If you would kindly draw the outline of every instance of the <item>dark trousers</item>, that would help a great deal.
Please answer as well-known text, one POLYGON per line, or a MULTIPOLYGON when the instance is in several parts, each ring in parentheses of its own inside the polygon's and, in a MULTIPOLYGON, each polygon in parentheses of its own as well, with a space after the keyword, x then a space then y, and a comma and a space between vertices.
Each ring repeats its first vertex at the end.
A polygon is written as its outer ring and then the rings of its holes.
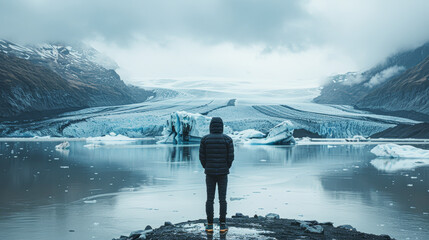
POLYGON ((228 178, 226 174, 224 175, 206 175, 207 198, 206 205, 206 209, 207 219, 208 223, 213 223, 214 211, 213 207, 214 203, 216 184, 218 185, 218 192, 220 207, 220 215, 219 222, 226 222, 226 216, 227 206, 226 197, 228 178))

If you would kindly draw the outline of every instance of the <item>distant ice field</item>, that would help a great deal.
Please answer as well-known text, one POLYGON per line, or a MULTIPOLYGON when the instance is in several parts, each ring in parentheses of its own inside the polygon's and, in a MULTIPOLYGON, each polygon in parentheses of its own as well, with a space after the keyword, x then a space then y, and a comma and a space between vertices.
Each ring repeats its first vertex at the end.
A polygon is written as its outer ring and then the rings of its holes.
POLYGON ((327 138, 346 138, 358 135, 366 137, 399 124, 414 124, 419 122, 409 119, 383 115, 379 115, 354 109, 350 106, 330 105, 323 105, 311 102, 314 97, 318 95, 318 89, 282 89, 270 90, 244 89, 240 91, 235 88, 224 91, 219 91, 200 89, 175 89, 151 88, 157 95, 143 103, 115 106, 89 108, 61 114, 49 119, 22 121, 12 121, 0 123, 0 137, 27 137, 42 136, 65 137, 93 137, 106 135, 112 132, 130 137, 151 137, 160 135, 166 120, 171 113, 178 111, 184 111, 192 113, 199 113, 210 117, 215 116, 222 117, 225 123, 235 131, 254 129, 266 133, 272 127, 285 120, 290 120, 297 129, 303 129, 327 138))

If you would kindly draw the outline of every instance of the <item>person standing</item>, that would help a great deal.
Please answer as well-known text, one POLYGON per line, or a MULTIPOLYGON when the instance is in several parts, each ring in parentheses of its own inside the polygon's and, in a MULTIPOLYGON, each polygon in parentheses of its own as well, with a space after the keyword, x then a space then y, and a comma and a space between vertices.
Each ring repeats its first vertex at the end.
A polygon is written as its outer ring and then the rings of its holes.
POLYGON ((216 185, 218 186, 218 194, 220 206, 220 215, 219 219, 220 225, 220 232, 225 234, 228 230, 226 223, 227 206, 226 197, 227 187, 229 170, 234 159, 234 151, 233 140, 228 136, 223 133, 224 126, 221 117, 213 117, 211 120, 209 130, 210 130, 210 134, 204 136, 201 140, 199 151, 199 158, 203 168, 205 169, 207 194, 206 209, 207 220, 206 229, 206 233, 213 233, 213 224, 214 210, 213 208, 215 195, 216 185))

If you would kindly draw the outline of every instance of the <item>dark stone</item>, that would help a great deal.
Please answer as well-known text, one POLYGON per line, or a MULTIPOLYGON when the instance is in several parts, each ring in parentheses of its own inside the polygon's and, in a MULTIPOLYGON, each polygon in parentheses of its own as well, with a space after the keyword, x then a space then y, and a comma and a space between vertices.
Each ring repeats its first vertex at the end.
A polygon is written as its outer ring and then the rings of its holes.
POLYGON ((144 230, 151 230, 153 228, 149 225, 147 225, 144 230))
POLYGON ((164 223, 164 226, 174 226, 171 222, 167 221, 164 223))
POLYGON ((352 231, 356 231, 356 229, 350 225, 342 225, 338 226, 338 228, 347 230, 352 231))
POLYGON ((234 218, 249 218, 249 216, 245 215, 244 215, 241 213, 237 213, 231 217, 234 218))
POLYGON ((76 231, 72 229, 70 230, 68 231, 70 232, 74 232, 76 231))

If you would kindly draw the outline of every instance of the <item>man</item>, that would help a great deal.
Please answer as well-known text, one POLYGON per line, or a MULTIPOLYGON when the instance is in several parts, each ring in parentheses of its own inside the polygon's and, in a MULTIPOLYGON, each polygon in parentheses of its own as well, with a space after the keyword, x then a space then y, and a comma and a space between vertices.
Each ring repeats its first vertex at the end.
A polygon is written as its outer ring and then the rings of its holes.
POLYGON ((234 148, 232 139, 223 133, 223 120, 219 117, 212 117, 210 124, 210 134, 204 136, 201 140, 199 152, 199 157, 202 165, 205 170, 206 178, 207 197, 206 206, 207 221, 206 230, 207 233, 213 233, 213 219, 214 211, 213 207, 216 187, 216 183, 218 186, 218 192, 220 207, 220 216, 219 220, 220 224, 220 233, 225 233, 229 230, 226 224, 226 209, 227 211, 226 195, 229 170, 234 159, 234 148))

